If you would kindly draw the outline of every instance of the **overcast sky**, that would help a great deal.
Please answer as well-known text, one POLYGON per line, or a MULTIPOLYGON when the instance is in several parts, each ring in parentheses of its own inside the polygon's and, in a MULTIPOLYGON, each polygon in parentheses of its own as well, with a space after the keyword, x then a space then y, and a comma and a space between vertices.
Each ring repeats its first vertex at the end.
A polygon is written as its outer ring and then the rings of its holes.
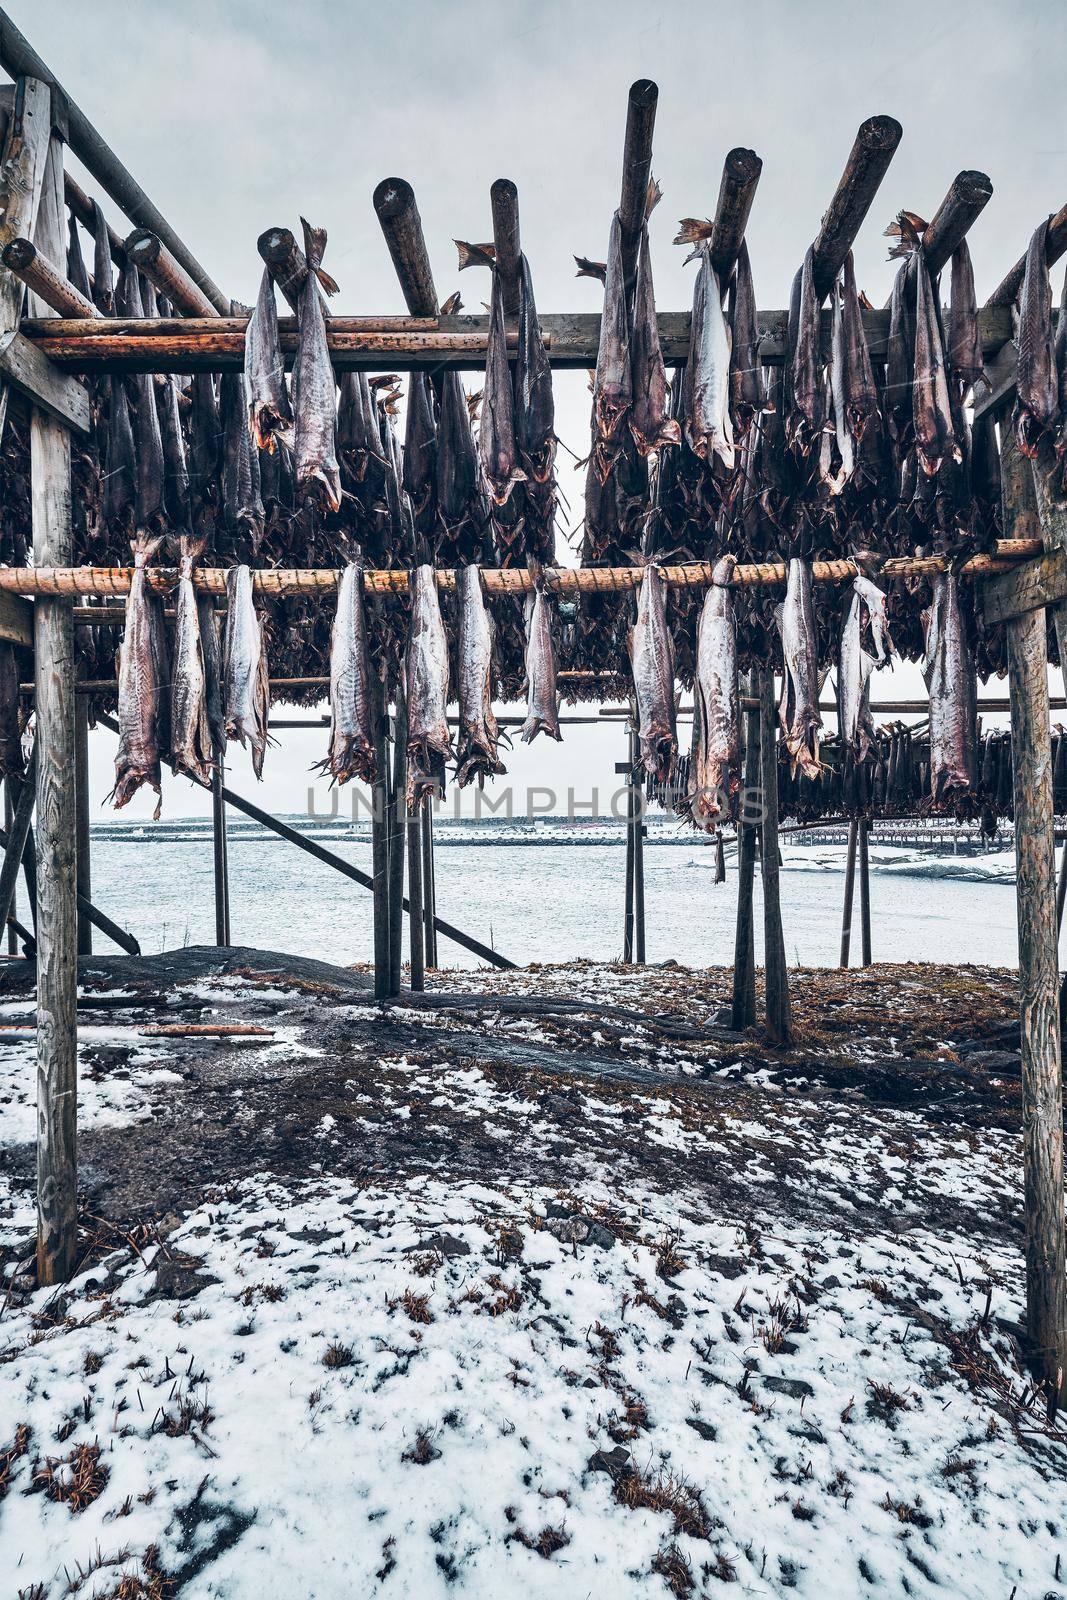
MULTIPOLYGON (((397 0, 385 5, 259 0, 98 0, 80 7, 63 0, 11 0, 14 20, 220 286, 237 299, 253 300, 261 269, 255 239, 268 225, 298 226, 301 213, 330 233, 325 264, 341 284, 337 308, 349 313, 396 313, 405 309, 370 200, 378 180, 405 176, 415 188, 440 295, 459 287, 472 310, 489 292, 485 273, 457 275, 453 237, 490 238, 489 185, 501 175, 519 184, 522 235, 541 311, 599 310, 600 285, 574 276, 573 253, 603 258, 619 187, 627 89, 636 77, 652 77, 660 87, 653 167, 665 195, 650 226, 658 305, 663 311, 689 306, 693 283, 671 241, 679 216, 712 214, 725 152, 735 144, 754 147, 765 163, 748 231, 758 302, 779 307, 836 184, 859 122, 877 112, 897 116, 905 134, 856 247, 858 280, 879 305, 892 283, 881 229, 903 206, 930 217, 956 172, 969 166, 989 173, 995 195, 970 235, 980 301, 1022 251, 1035 224, 1067 197, 1066 53, 1063 0, 846 5, 840 0, 746 0, 741 4, 619 1, 555 4, 397 0)), ((611 786, 622 735, 576 727, 557 751, 539 742, 510 762, 517 782, 611 786)), ((275 810, 301 809, 321 736, 299 735, 269 757, 260 799, 275 810)), ((579 455, 587 446, 589 399, 583 374, 557 377, 559 433, 579 455)), ((202 809, 200 795, 183 780, 170 780, 164 798, 169 816, 202 809)), ((102 798, 110 781, 113 737, 94 737, 94 776, 102 798)), ((900 671, 873 695, 915 691, 914 671, 900 671)), ((255 785, 238 754, 235 784, 250 793, 255 785)), ((581 484, 563 475, 577 521, 581 484)))

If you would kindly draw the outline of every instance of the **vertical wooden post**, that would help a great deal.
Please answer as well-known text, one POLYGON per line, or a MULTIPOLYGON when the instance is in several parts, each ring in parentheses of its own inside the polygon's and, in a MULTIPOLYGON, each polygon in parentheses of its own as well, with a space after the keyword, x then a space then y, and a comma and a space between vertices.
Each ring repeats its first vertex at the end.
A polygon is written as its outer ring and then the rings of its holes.
POLYGON ((623 963, 628 964, 633 963, 634 949, 634 850, 635 796, 633 782, 633 737, 629 728, 626 735, 627 761, 616 765, 615 771, 626 778, 626 813, 623 963))
POLYGON ((424 963, 426 967, 436 968, 438 959, 435 918, 436 912, 435 879, 435 865, 433 847, 433 799, 428 799, 423 806, 421 815, 422 871, 424 914, 424 963))
MULTIPOLYGON (((637 782, 634 786, 633 871, 634 957, 636 964, 646 964, 645 921, 644 839, 645 833, 643 784, 637 782)), ((636 769, 639 753, 639 740, 637 732, 633 731, 631 735, 631 755, 632 769, 636 769)))
POLYGON ((384 686, 375 675, 375 697, 376 761, 378 777, 372 789, 372 853, 375 998, 386 998, 390 993, 389 914, 389 811, 390 789, 388 764, 387 709, 384 686))
POLYGON ((1061 851, 1060 866, 1057 884, 1056 901, 1056 917, 1057 935, 1062 931, 1063 916, 1065 901, 1067 901, 1067 840, 1065 840, 1061 851))
POLYGON ((424 897, 421 840, 421 811, 428 802, 424 801, 418 813, 407 818, 405 826, 407 846, 409 919, 409 973, 410 989, 421 992, 425 987, 424 932, 424 897))
MULTIPOLYGON (((37 1256, 38 1282, 43 1285, 65 1281, 74 1269, 77 1251, 77 1055, 76 1010, 77 958, 74 634, 71 602, 50 598, 34 606, 35 696, 37 723, 37 939, 38 1215, 37 1256)), ((40 566, 72 564, 70 441, 66 428, 35 407, 31 415, 31 481, 34 562, 40 566)), ((53 260, 64 259, 62 147, 54 137, 49 147, 35 236, 40 249, 53 260)))
POLYGON ((860 824, 859 835, 860 899, 861 931, 861 965, 866 969, 872 962, 871 945, 869 854, 868 848, 871 824, 869 819, 863 819, 860 824))
POLYGON ((1011 620, 1006 626, 1011 710, 1020 972, 1020 1015, 1027 1276, 1027 1329, 1037 1367, 1053 1403, 1067 1401, 1067 1278, 1065 1270, 1063 1139, 1050 731, 1049 727, 1045 611, 1040 609, 1011 620))
MULTIPOLYGON (((15 956, 18 952, 17 934, 11 919, 17 918, 17 896, 13 890, 8 912, 6 946, 8 955, 15 956)), ((4 823, 5 835, 10 839, 14 814, 14 806, 12 798, 12 781, 9 776, 4 782, 4 823)))
MULTIPOLYGON (((86 906, 91 902, 90 811, 88 743, 88 704, 85 695, 75 695, 75 788, 77 812, 77 834, 76 851, 77 873, 77 892, 86 906)), ((79 955, 90 955, 92 951, 92 923, 84 910, 79 908, 77 946, 79 955)))
MULTIPOLYGON (((738 896, 735 940, 731 1026, 738 1031, 755 1025, 756 1017, 754 911, 754 884, 758 819, 761 813, 760 738, 760 710, 750 705, 745 713, 745 746, 743 784, 738 823, 738 896)), ((746 695, 752 701, 759 697, 759 680, 755 670, 747 675, 746 695)))
POLYGON ((761 675, 762 868, 764 911, 764 932, 765 1012, 768 1031, 776 1042, 786 1046, 790 1041, 790 1023, 788 981, 780 903, 776 715, 773 672, 766 668, 761 675))
POLYGON ((855 817, 850 820, 848 837, 846 863, 839 966, 844 969, 849 967, 851 933, 853 914, 854 890, 859 821, 855 817))
POLYGON ((398 683, 395 690, 395 715, 393 725, 393 757, 391 799, 388 820, 389 837, 390 995, 399 995, 402 982, 404 867, 406 823, 407 718, 405 693, 402 685, 398 683))
POLYGON ((229 946, 231 941, 227 825, 226 806, 224 794, 225 781, 224 748, 214 751, 214 764, 211 776, 213 860, 215 925, 216 944, 221 947, 229 946))

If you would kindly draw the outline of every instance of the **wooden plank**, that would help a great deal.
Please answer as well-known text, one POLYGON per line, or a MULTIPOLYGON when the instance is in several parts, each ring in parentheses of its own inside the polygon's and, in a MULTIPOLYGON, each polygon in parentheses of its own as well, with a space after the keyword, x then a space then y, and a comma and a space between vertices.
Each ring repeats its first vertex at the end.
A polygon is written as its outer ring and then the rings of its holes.
POLYGON ((1039 610, 1008 621, 1007 636, 1012 736, 1019 948, 1024 1197, 1026 1232, 1026 1322, 1034 1366, 1053 1406, 1067 1400, 1067 1276, 1065 1272, 1063 1141, 1051 744, 1047 704, 1046 620, 1039 610))
MULTIPOLYGON (((35 604, 35 702, 37 718, 37 972, 38 994, 37 1071, 38 1094, 37 1253, 38 1282, 44 1286, 67 1280, 77 1260, 77 1051, 76 1016, 77 961, 74 638, 70 602, 44 598, 35 604)), ((31 414, 31 484, 34 560, 39 564, 67 564, 73 556, 70 435, 64 426, 36 405, 31 414)), ((35 233, 46 254, 57 259, 64 247, 62 145, 51 140, 35 233)))
POLYGON ((0 641, 7 642, 26 648, 33 648, 33 605, 21 596, 0 592, 0 641))
MULTIPOLYGON (((51 93, 46 84, 33 78, 20 78, 16 86, 13 107, 8 117, 0 170, 0 251, 18 236, 33 236, 48 154, 51 125, 51 93)), ((16 328, 25 295, 25 288, 20 279, 6 270, 0 272, 0 333, 16 328)), ((0 436, 6 420, 9 391, 6 386, 0 386, 0 436)))
POLYGON ((1021 565, 1013 571, 986 580, 981 587, 983 614, 987 624, 996 624, 1067 599, 1067 551, 1058 549, 1038 559, 1021 565))
POLYGON ((15 329, 0 335, 0 376, 58 422, 82 435, 88 435, 90 424, 90 406, 87 392, 84 386, 56 368, 48 356, 15 329))

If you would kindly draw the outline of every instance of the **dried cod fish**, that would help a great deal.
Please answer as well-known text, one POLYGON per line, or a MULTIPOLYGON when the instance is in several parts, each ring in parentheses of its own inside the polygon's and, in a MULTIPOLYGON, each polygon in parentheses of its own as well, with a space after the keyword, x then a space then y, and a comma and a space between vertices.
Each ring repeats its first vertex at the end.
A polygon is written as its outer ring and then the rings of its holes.
POLYGON ((441 614, 435 572, 430 564, 421 564, 412 572, 410 628, 405 661, 405 676, 407 715, 407 771, 406 796, 409 810, 414 812, 426 794, 438 792, 443 785, 445 760, 454 756, 447 718, 449 690, 448 643, 441 614))
POLYGON ((527 596, 525 611, 526 644, 525 663, 527 690, 527 717, 521 732, 523 743, 530 743, 541 730, 557 741, 563 740, 559 725, 555 654, 552 632, 552 613, 539 571, 534 566, 535 587, 527 596))
POLYGON ((201 642, 196 591, 193 582, 193 565, 203 552, 204 542, 183 536, 180 540, 180 548, 171 690, 171 762, 174 769, 201 783, 209 783, 212 752, 207 714, 204 657, 201 642))
POLYGON ((498 272, 494 269, 485 379, 478 444, 483 483, 493 503, 500 507, 507 503, 517 482, 522 481, 525 475, 519 466, 516 442, 512 378, 508 358, 503 309, 503 292, 498 272))
POLYGON ((690 348, 685 377, 687 390, 686 431, 690 446, 696 455, 707 462, 717 455, 726 467, 732 470, 735 458, 730 409, 730 382, 731 336, 723 314, 719 281, 711 262, 710 252, 706 246, 701 251, 693 304, 690 348))
POLYGON ((742 239, 730 292, 731 359, 730 368, 731 399, 733 415, 739 434, 744 435, 752 422, 767 406, 759 357, 760 337, 754 288, 746 242, 742 239))
POLYGON ((116 780, 111 796, 117 809, 126 805, 146 782, 159 797, 153 816, 157 820, 161 812, 160 718, 161 696, 160 663, 152 611, 159 607, 147 584, 146 567, 159 548, 163 538, 139 536, 132 541, 134 568, 126 603, 125 627, 119 660, 118 693, 119 748, 115 758, 116 780))
POLYGON ((255 609, 250 569, 245 564, 231 568, 227 576, 228 613, 226 626, 223 671, 225 729, 227 738, 238 740, 243 747, 251 744, 253 772, 261 780, 268 735, 269 681, 262 622, 255 609))
POLYGON ((875 731, 868 704, 868 680, 874 669, 886 660, 886 646, 889 642, 885 612, 885 593, 869 580, 859 574, 855 580, 841 635, 837 686, 840 737, 858 762, 863 760, 875 739, 875 731), (871 655, 863 647, 864 611, 867 616, 875 654, 871 655))
POLYGON ((649 248, 647 223, 641 231, 636 274, 632 339, 631 345, 632 402, 629 425, 640 455, 645 456, 666 446, 681 444, 679 423, 670 413, 666 375, 660 344, 649 248))
POLYGON ((377 774, 373 720, 373 700, 363 593, 363 568, 357 560, 346 565, 341 579, 331 634, 330 665, 331 732, 328 755, 318 769, 329 772, 339 786, 354 777, 367 784, 374 784, 377 774))
POLYGON ((972 264, 966 239, 962 239, 953 253, 951 260, 951 292, 947 357, 951 375, 956 380, 961 395, 965 397, 985 374, 972 264))
POLYGON ((292 433, 294 418, 286 380, 273 281, 269 270, 264 268, 257 302, 246 328, 245 351, 245 376, 249 400, 249 424, 252 436, 258 448, 273 453, 277 435, 292 433))
POLYGON ((616 211, 611 226, 599 347, 593 389, 593 434, 599 450, 598 467, 602 481, 606 481, 621 425, 629 414, 633 399, 629 325, 622 250, 622 230, 619 215, 616 211))
POLYGON ((522 254, 519 259, 518 349, 515 370, 514 424, 520 463, 529 480, 537 484, 547 484, 552 476, 556 447, 554 403, 551 369, 538 321, 531 274, 526 255, 522 254))
POLYGON ((459 568, 459 728, 457 758, 457 783, 463 788, 476 777, 481 787, 487 774, 500 775, 507 771, 497 754, 499 732, 492 706, 492 669, 495 626, 484 600, 479 570, 474 564, 459 568))
POLYGON ((820 684, 812 594, 810 563, 794 557, 789 561, 785 602, 775 608, 775 617, 781 635, 784 667, 779 716, 794 776, 798 770, 806 777, 816 778, 821 770, 819 747, 822 727, 818 706, 820 684))
POLYGON ((930 795, 927 803, 935 808, 947 804, 973 787, 977 744, 976 679, 973 654, 968 648, 960 606, 957 573, 948 570, 932 579, 933 595, 931 607, 922 612, 925 648, 923 670, 930 701, 929 734, 930 762, 930 795))
POLYGON ((638 712, 641 765, 650 776, 662 783, 669 782, 673 774, 678 750, 675 695, 674 648, 667 621, 666 584, 660 569, 650 564, 645 568, 639 594, 636 621, 628 636, 628 647, 633 675, 638 712))
POLYGON ((736 625, 731 581, 736 559, 728 554, 716 561, 698 622, 694 688, 694 745, 684 810, 697 829, 714 834, 729 817, 739 784, 740 748, 740 706, 738 690, 736 625))
POLYGON ((335 513, 341 509, 342 497, 336 439, 336 383, 329 352, 323 303, 319 285, 331 294, 337 292, 336 282, 320 268, 326 242, 326 230, 311 227, 302 217, 304 248, 309 270, 300 297, 298 314, 299 338, 296 366, 294 452, 297 487, 302 491, 324 494, 327 506, 335 513))
POLYGON ((820 308, 815 294, 813 247, 808 247, 801 270, 794 281, 789 320, 789 348, 791 355, 791 379, 792 405, 786 420, 786 441, 798 454, 807 455, 820 437, 824 419, 824 389, 820 348, 820 308))
POLYGON ((946 460, 962 461, 962 452, 955 432, 942 341, 939 311, 925 257, 920 249, 915 258, 916 294, 913 400, 913 421, 917 459, 923 471, 932 478, 946 460))
POLYGON ((1047 263, 1047 221, 1037 228, 1030 241, 1019 299, 1018 327, 1017 394, 1014 421, 1020 448, 1027 457, 1034 457, 1043 434, 1056 425, 1059 408, 1058 381, 1053 354, 1051 288, 1047 263))

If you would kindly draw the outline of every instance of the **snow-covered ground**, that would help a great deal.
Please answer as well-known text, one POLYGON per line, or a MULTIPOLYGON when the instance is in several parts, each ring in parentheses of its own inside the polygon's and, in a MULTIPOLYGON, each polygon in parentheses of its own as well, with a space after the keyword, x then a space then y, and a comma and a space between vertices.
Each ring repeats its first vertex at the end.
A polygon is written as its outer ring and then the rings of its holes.
MULTIPOLYGON (((978 1011, 981 977, 943 988, 941 1016, 930 1014, 938 973, 901 967, 853 978, 851 1018, 882 1022, 848 1059, 862 1093, 819 1084, 818 1073, 845 1071, 843 1048, 809 1021, 828 995, 798 974, 798 1049, 778 1056, 712 1032, 722 976, 588 967, 450 978, 459 1010, 400 1008, 388 1023, 405 1048, 383 1048, 381 1014, 357 998, 224 978, 184 986, 212 1018, 270 1014, 273 1039, 237 1048, 138 1038, 116 1020, 123 1094, 83 1099, 89 1165, 157 1140, 163 1191, 175 1118, 216 1115, 242 1126, 249 1158, 231 1180, 191 1181, 189 1203, 137 1218, 95 1218, 83 1269, 62 1291, 37 1290, 18 1269, 33 1225, 22 1145, 32 1089, 25 1046, 0 1048, 0 1137, 12 1157, 0 1200, 0 1251, 9 1290, 0 1315, 0 1564, 4 1596, 154 1597, 429 1596, 948 1595, 1034 1599, 1059 1591, 1067 1434, 1047 1422, 1021 1368, 1015 1336, 1023 1305, 1017 1135, 965 1106, 887 1105, 861 1076, 869 1062, 906 1076, 911 1055, 963 1082, 953 1025, 978 1011), (252 1102, 256 1075, 294 1090, 265 1127, 252 1102), (613 1071, 599 1079, 562 1068, 579 1036, 613 1071), (280 1136, 295 1106, 306 1109, 297 1159, 281 1160, 280 1136), (578 1002, 572 1013, 522 1015, 523 997, 578 1002)), ((990 978, 990 1027, 1011 983, 990 978)), ((203 1140, 206 1173, 212 1129, 190 1122, 189 1141, 203 1140)))

